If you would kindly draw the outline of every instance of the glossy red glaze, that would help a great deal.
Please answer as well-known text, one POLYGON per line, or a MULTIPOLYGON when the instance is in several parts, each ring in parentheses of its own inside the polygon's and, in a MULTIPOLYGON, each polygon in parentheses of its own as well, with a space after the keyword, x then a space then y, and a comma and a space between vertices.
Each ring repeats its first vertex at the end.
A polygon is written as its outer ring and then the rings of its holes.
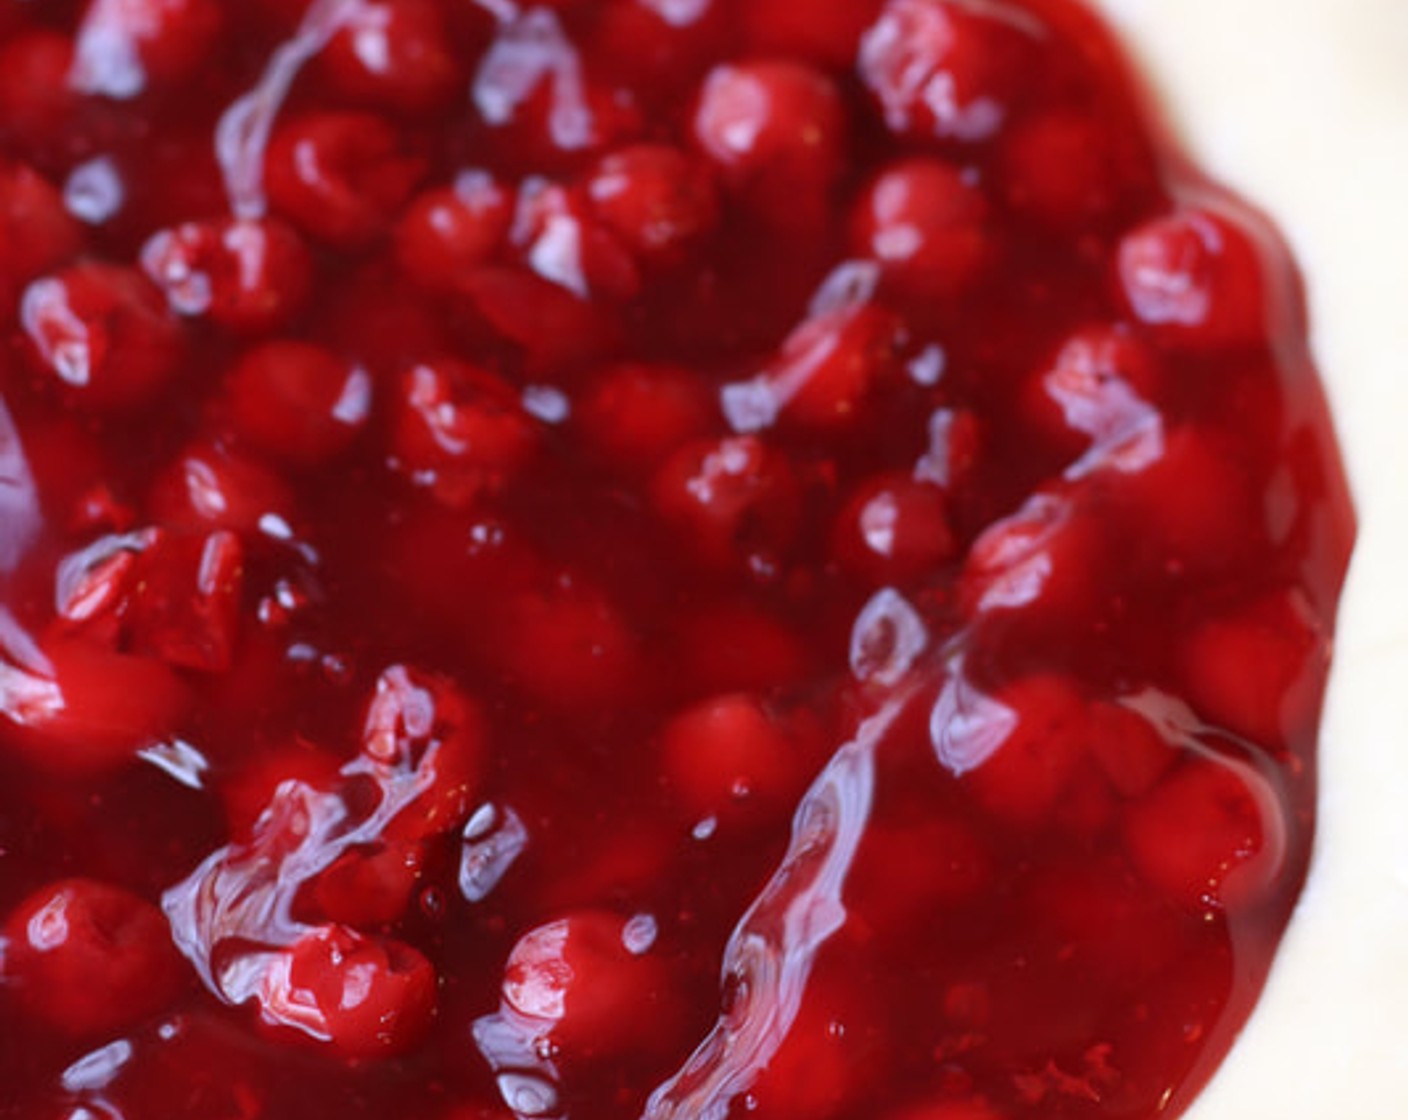
POLYGON ((426 0, 68 0, 0 6, 0 323, 11 345, 0 375, 0 1112, 2 1120, 505 1120, 509 1117, 808 1120, 1153 1120, 1189 1104, 1250 1012, 1304 877, 1313 829, 1316 722, 1353 520, 1306 341, 1299 276, 1265 220, 1199 179, 1163 141, 1104 31, 1070 0, 557 0, 533 7, 426 0))

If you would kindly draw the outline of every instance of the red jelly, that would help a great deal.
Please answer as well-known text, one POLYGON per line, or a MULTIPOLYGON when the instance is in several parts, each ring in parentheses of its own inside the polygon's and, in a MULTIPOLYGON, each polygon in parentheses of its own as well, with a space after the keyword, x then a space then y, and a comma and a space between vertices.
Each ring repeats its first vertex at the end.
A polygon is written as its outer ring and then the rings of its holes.
POLYGON ((1105 31, 1072 0, 563 0, 530 5, 442 0, 70 0, 0 6, 0 392, 0 1113, 19 1120, 469 1120, 569 1116, 577 1120, 1148 1120, 1188 1106, 1250 1013, 1305 875, 1314 822, 1316 721, 1354 521, 1306 340, 1299 276, 1265 220, 1198 177, 1163 139, 1105 31))

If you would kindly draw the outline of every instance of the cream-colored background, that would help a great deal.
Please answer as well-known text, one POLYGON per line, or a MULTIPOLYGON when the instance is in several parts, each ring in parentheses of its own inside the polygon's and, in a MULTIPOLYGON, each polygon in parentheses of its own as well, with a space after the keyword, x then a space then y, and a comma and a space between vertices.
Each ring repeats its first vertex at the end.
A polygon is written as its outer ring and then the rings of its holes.
POLYGON ((1184 138, 1202 165, 1268 210, 1286 232, 1308 276, 1315 344, 1345 450, 1362 525, 1343 614, 1322 751, 1321 830, 1312 877, 1261 1006, 1211 1088, 1189 1113, 1190 1120, 1408 1120, 1408 0, 1098 0, 1129 38, 1184 138))

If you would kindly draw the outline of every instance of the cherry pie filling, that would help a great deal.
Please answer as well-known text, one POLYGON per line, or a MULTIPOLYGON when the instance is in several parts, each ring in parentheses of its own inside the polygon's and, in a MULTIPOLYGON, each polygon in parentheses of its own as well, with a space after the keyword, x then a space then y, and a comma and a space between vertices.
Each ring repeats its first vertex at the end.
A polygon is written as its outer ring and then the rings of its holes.
POLYGON ((0 1116, 26 1120, 462 1120, 569 1116, 579 1120, 1000 1120, 1174 1116, 1209 1078, 1253 1006, 1306 871, 1313 829, 1316 725, 1353 518, 1310 357, 1298 274, 1265 220, 1195 174, 1151 122, 1119 52, 1094 17, 1068 0, 105 0, 2 3, 0 20, 0 917, 0 1116))

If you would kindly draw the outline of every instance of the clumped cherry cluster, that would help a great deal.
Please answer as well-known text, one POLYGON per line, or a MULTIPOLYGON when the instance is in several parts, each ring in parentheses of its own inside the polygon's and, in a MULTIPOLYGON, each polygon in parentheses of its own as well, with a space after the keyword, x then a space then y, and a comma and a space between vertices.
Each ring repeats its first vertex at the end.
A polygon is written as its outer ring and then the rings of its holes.
POLYGON ((1196 1093, 1251 1008, 1304 873, 1313 822, 1315 725, 1353 523, 1309 356, 1297 274, 1265 222, 1194 175, 1149 124, 1121 58, 1098 22, 1069 0, 0 0, 0 907, 0 1114, 25 1120, 577 1117, 996 1120, 1168 1116, 1196 1093))

